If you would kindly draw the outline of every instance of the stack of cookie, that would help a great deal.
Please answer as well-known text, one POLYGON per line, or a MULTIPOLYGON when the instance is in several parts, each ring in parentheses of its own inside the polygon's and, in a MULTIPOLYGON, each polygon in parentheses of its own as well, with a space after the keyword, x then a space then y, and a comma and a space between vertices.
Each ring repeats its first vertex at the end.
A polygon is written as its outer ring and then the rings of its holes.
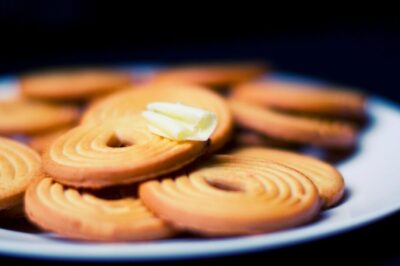
POLYGON ((94 98, 117 90, 132 83, 131 75, 120 71, 101 69, 88 69, 64 70, 53 71, 31 74, 22 76, 19 81, 19 89, 8 98, 0 100, 0 137, 0 162, 1 166, 0 199, 0 215, 11 216, 21 216, 21 205, 24 192, 31 180, 38 176, 41 169, 40 156, 25 146, 8 139, 13 139, 27 143, 36 151, 41 152, 56 138, 76 125, 80 118, 82 106, 88 101, 94 98))
MULTIPOLYGON (((358 92, 319 85, 308 85, 272 80, 265 80, 240 84, 233 89, 229 102, 238 125, 242 127, 258 133, 268 139, 276 140, 279 145, 285 144, 308 145, 329 149, 351 149, 356 146, 359 127, 357 125, 365 119, 364 107, 366 98, 358 92)), ((239 144, 243 139, 246 145, 245 138, 239 138, 239 144)))
POLYGON ((27 141, 29 142, 31 147, 40 152, 44 150, 48 143, 77 124, 80 116, 82 107, 87 102, 125 87, 132 83, 132 77, 129 73, 108 69, 88 68, 86 69, 71 69, 43 72, 25 75, 20 78, 19 90, 17 96, 13 98, 0 101, 0 135, 27 141))
MULTIPOLYGON (((41 228, 69 238, 102 241, 134 241, 166 238, 185 232, 206 236, 221 236, 258 234, 298 226, 316 219, 321 211, 338 203, 343 195, 345 187, 343 177, 334 167, 320 160, 298 153, 271 148, 268 141, 257 147, 245 147, 229 140, 238 139, 235 126, 254 130, 246 134, 264 134, 284 144, 298 143, 340 148, 355 145, 356 129, 347 122, 332 122, 332 118, 363 117, 364 98, 355 92, 336 91, 297 87, 293 84, 274 83, 269 81, 251 81, 266 73, 263 64, 230 65, 195 66, 162 70, 150 82, 132 87, 126 87, 124 82, 111 87, 107 75, 96 78, 100 84, 106 84, 114 92, 95 99, 84 109, 77 125, 70 129, 60 127, 41 138, 43 150, 41 156, 22 144, 0 137, 0 176, 4 177, 0 183, 0 209, 8 210, 20 203, 25 191, 25 212, 30 221, 41 228), (151 102, 178 102, 215 113, 217 125, 208 141, 174 140, 151 133, 141 114, 151 102), (233 87, 229 99, 219 93, 220 89, 233 87)), ((60 100, 85 100, 108 90, 88 89, 89 79, 74 80, 77 76, 45 76, 23 78, 22 91, 31 98, 56 102, 59 109, 60 100), (74 86, 65 90, 52 87, 61 81, 74 86)), ((32 138, 31 145, 41 142, 32 138)), ((60 121, 64 113, 59 111, 60 121)))

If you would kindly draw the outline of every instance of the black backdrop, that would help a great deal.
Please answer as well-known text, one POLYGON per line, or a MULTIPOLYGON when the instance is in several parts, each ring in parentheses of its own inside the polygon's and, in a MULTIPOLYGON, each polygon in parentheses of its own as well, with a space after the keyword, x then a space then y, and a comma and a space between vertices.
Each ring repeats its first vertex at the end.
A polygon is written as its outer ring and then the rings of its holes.
POLYGON ((229 59, 264 59, 274 64, 277 68, 287 71, 317 76, 340 83, 360 87, 374 93, 382 94, 395 100, 400 100, 398 72, 400 57, 400 20, 387 13, 336 12, 330 5, 317 11, 313 6, 307 11, 302 11, 289 4, 278 7, 272 6, 268 3, 262 3, 258 6, 232 3, 227 6, 192 2, 173 7, 171 3, 163 6, 158 3, 148 3, 147 7, 139 6, 137 2, 48 0, 42 1, 0 0, 0 73, 16 73, 38 68, 64 65, 125 63, 142 61, 174 63, 194 60, 199 61, 229 59))

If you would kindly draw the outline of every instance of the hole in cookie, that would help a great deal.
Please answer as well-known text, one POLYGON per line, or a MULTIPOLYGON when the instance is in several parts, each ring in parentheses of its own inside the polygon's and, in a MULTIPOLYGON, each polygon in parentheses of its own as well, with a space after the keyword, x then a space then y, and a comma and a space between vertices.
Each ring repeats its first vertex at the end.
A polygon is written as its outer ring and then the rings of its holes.
POLYGON ((133 184, 131 185, 124 185, 122 186, 118 185, 100 189, 84 189, 80 190, 81 194, 86 192, 98 198, 108 200, 116 200, 124 198, 129 197, 137 198, 138 185, 137 184, 133 184))
POLYGON ((217 189, 222 190, 228 192, 243 192, 243 189, 237 184, 232 183, 224 182, 220 180, 212 180, 206 179, 206 182, 211 186, 217 189))
POLYGON ((108 140, 108 141, 106 145, 109 147, 114 148, 120 148, 132 146, 133 144, 132 142, 118 138, 118 136, 114 135, 108 140))

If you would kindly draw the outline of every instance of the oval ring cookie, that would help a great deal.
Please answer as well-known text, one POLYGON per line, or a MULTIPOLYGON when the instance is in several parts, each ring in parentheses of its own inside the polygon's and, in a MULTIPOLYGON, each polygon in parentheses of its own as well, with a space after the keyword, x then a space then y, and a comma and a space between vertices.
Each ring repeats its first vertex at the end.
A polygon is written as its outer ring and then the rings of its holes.
POLYGON ((205 235, 217 236, 228 235, 254 234, 273 231, 300 225, 310 221, 318 214, 320 207, 320 200, 315 186, 309 179, 299 172, 283 165, 264 160, 259 160, 247 157, 224 155, 219 155, 213 157, 199 167, 173 179, 167 178, 157 181, 149 181, 140 185, 139 194, 143 203, 158 216, 179 228, 205 235))
POLYGON ((56 105, 45 103, 26 100, 17 100, 13 101, 0 101, 0 135, 26 134, 28 135, 35 134, 65 126, 72 123, 77 120, 79 116, 79 112, 78 108, 72 106, 56 105))
POLYGON ((245 101, 263 106, 289 111, 308 113, 312 113, 320 115, 326 115, 361 118, 364 116, 365 108, 365 96, 358 92, 314 85, 307 85, 299 83, 278 81, 270 80, 242 84, 236 87, 233 91, 233 97, 245 101))
POLYGON ((213 88, 221 88, 256 78, 264 74, 266 70, 266 65, 259 63, 214 63, 216 64, 193 65, 187 65, 185 66, 168 68, 155 74, 154 79, 153 77, 154 82, 193 84, 201 85, 213 88))
POLYGON ((248 156, 261 159, 265 159, 277 162, 293 168, 299 171, 309 178, 315 184, 324 203, 324 207, 328 208, 336 204, 343 196, 345 184, 342 175, 331 165, 315 158, 301 154, 277 149, 263 148, 251 147, 253 148, 243 148, 235 150, 229 154, 243 156, 248 156))
POLYGON ((145 110, 148 103, 155 102, 170 102, 174 103, 179 102, 187 105, 204 109, 215 113, 217 117, 217 126, 210 138, 210 147, 209 152, 212 152, 222 147, 229 139, 231 135, 233 127, 233 118, 228 105, 222 97, 215 93, 198 86, 188 85, 156 85, 142 86, 141 88, 131 89, 116 93, 98 101, 91 105, 84 114, 82 119, 82 123, 97 123, 104 120, 135 115, 145 110))
POLYGON ((40 176, 41 161, 39 155, 28 147, 18 142, 0 137, 0 210, 9 209, 20 204, 22 201, 24 193, 30 182, 40 176))
POLYGON ((231 99, 229 102, 236 122, 241 126, 257 131, 273 138, 289 141, 302 144, 307 144, 324 147, 335 148, 349 148, 355 145, 357 134, 356 128, 347 123, 341 122, 334 122, 326 121, 314 118, 300 117, 293 115, 282 113, 268 108, 264 108, 247 102, 231 99))
POLYGON ((137 241, 159 239, 168 237, 174 234, 174 230, 165 223, 156 217, 144 207, 140 200, 133 197, 125 197, 118 199, 106 199, 100 198, 89 193, 81 192, 75 189, 66 187, 54 181, 50 178, 42 178, 29 186, 25 198, 25 210, 29 219, 41 228, 57 233, 62 236, 75 239, 105 241, 137 241))
POLYGON ((100 123, 81 125, 69 131, 65 134, 57 138, 43 154, 43 169, 56 180, 64 184, 79 187, 98 188, 108 186, 131 183, 165 174, 178 169, 191 162, 204 153, 207 147, 207 142, 191 141, 185 141, 177 142, 151 133, 147 128, 145 120, 139 115, 111 120, 100 123))
POLYGON ((130 74, 125 72, 103 69, 72 69, 68 70, 57 70, 27 75, 21 77, 20 83, 22 94, 28 97, 33 98, 49 100, 59 100, 63 101, 68 100, 84 100, 106 94, 122 88, 132 83, 132 78, 130 74))

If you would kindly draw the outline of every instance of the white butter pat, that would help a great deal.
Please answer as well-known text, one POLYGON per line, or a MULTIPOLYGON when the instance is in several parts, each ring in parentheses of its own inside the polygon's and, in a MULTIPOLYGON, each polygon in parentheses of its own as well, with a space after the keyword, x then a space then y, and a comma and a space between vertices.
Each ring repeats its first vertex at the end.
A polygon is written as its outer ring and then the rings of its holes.
POLYGON ((179 103, 157 102, 147 104, 147 110, 142 113, 148 123, 148 129, 153 133, 166 138, 181 141, 185 140, 200 141, 207 141, 214 131, 217 125, 217 119, 215 113, 202 109, 189 106, 179 103))

